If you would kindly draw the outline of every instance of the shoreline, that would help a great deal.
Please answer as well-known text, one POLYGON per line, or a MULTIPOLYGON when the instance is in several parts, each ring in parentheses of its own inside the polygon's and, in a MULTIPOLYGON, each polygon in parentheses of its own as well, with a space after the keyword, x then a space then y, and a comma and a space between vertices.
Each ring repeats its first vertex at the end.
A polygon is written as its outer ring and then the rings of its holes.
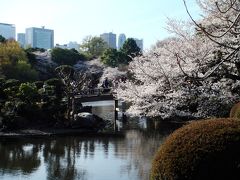
POLYGON ((16 138, 27 137, 31 138, 32 137, 37 138, 37 137, 41 138, 42 137, 51 137, 70 136, 78 136, 82 135, 84 137, 125 137, 123 132, 98 132, 93 130, 79 129, 46 129, 42 130, 38 129, 23 129, 21 130, 16 130, 12 131, 0 132, 0 140, 3 138, 16 138))

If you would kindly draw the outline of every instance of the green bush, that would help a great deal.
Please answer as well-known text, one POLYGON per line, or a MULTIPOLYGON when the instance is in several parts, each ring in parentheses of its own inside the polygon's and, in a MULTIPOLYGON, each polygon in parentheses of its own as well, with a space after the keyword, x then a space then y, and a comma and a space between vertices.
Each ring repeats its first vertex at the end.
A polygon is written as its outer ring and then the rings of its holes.
POLYGON ((162 179, 166 180, 189 179, 197 179, 201 180, 208 179, 240 179, 240 123, 237 119, 230 118, 222 119, 203 120, 191 123, 177 130, 167 138, 165 142, 161 146, 159 150, 156 154, 152 164, 151 175, 151 179, 158 180, 162 179))
POLYGON ((240 119, 240 102, 236 104, 231 108, 230 114, 230 118, 236 118, 240 119))

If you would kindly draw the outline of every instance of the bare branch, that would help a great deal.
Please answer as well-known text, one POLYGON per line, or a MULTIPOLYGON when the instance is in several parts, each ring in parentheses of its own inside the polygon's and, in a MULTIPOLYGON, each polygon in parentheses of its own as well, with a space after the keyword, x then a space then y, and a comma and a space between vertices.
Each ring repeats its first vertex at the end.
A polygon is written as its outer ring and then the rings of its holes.
POLYGON ((183 61, 185 60, 181 59, 178 53, 175 53, 175 55, 177 59, 176 58, 177 62, 177 63, 179 67, 182 72, 186 77, 190 77, 183 69, 180 62, 182 60, 183 61))
POLYGON ((186 11, 189 16, 195 25, 207 36, 210 40, 219 45, 233 50, 236 50, 236 48, 232 47, 217 41, 218 40, 213 39, 216 38, 220 38, 226 35, 236 24, 237 23, 239 22, 240 16, 240 12, 237 16, 233 23, 229 28, 228 30, 227 30, 222 34, 218 36, 211 34, 204 29, 206 28, 204 28, 194 20, 194 19, 191 15, 189 11, 185 0, 183 0, 186 11))
POLYGON ((231 53, 224 59, 220 62, 210 71, 208 72, 210 73, 206 73, 206 75, 202 78, 200 79, 205 79, 209 77, 213 74, 215 70, 219 68, 220 66, 221 65, 228 60, 234 55, 236 55, 234 54, 240 50, 240 45, 237 49, 236 47, 236 50, 235 50, 231 53))
POLYGON ((237 0, 231 1, 233 0, 230 0, 230 4, 231 2, 229 9, 228 7, 225 11, 220 9, 218 2, 215 2, 217 8, 219 12, 225 14, 226 13, 231 9, 232 9, 237 0))

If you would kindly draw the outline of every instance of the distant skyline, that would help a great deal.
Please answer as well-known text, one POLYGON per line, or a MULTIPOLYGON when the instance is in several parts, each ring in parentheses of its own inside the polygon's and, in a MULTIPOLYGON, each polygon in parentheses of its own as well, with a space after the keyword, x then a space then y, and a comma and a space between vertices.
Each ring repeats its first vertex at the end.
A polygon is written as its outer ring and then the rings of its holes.
MULTIPOLYGON (((33 27, 38 27, 45 26, 45 28, 54 30, 54 44, 65 44, 71 41, 76 41, 80 44, 84 38, 89 35, 94 36, 98 36, 103 33, 113 32, 118 35, 124 33, 128 37, 143 39, 144 43, 144 50, 148 49, 158 41, 169 36, 169 33, 164 28, 166 25, 167 17, 187 20, 188 16, 185 10, 182 0, 100 0, 40 0, 26 0, 22 1, 16 0, 1 1, 0 22, 3 23, 16 24, 16 33, 24 33, 26 28, 33 27)), ((200 12, 194 0, 188 0, 187 2, 190 10, 195 17, 199 17, 200 12)))

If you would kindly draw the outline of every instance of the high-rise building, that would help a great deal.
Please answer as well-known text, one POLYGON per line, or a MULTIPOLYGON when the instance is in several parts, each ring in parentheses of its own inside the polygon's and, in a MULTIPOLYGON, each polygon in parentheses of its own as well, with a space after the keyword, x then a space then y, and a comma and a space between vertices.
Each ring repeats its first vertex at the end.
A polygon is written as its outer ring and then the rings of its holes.
POLYGON ((15 39, 16 33, 15 25, 12 24, 0 23, 0 36, 1 34, 4 38, 9 39, 15 39))
POLYGON ((17 36, 17 40, 21 47, 24 48, 25 46, 25 33, 18 33, 17 36))
POLYGON ((116 48, 116 34, 114 34, 111 32, 109 33, 104 33, 99 36, 107 43, 107 44, 109 48, 117 49, 116 48))
POLYGON ((137 45, 141 50, 142 52, 143 50, 143 39, 139 39, 135 38, 134 39, 137 45))
POLYGON ((42 28, 38 28, 34 27, 28 28, 26 30, 26 46, 30 45, 31 47, 36 48, 52 49, 54 46, 54 31, 49 29, 45 29, 44 25, 42 28))
POLYGON ((118 49, 120 49, 123 45, 126 40, 126 38, 125 34, 120 34, 118 37, 118 49))
POLYGON ((74 42, 70 41, 67 46, 69 50, 70 49, 74 49, 78 51, 79 51, 80 47, 80 46, 81 45, 76 42, 74 42))

